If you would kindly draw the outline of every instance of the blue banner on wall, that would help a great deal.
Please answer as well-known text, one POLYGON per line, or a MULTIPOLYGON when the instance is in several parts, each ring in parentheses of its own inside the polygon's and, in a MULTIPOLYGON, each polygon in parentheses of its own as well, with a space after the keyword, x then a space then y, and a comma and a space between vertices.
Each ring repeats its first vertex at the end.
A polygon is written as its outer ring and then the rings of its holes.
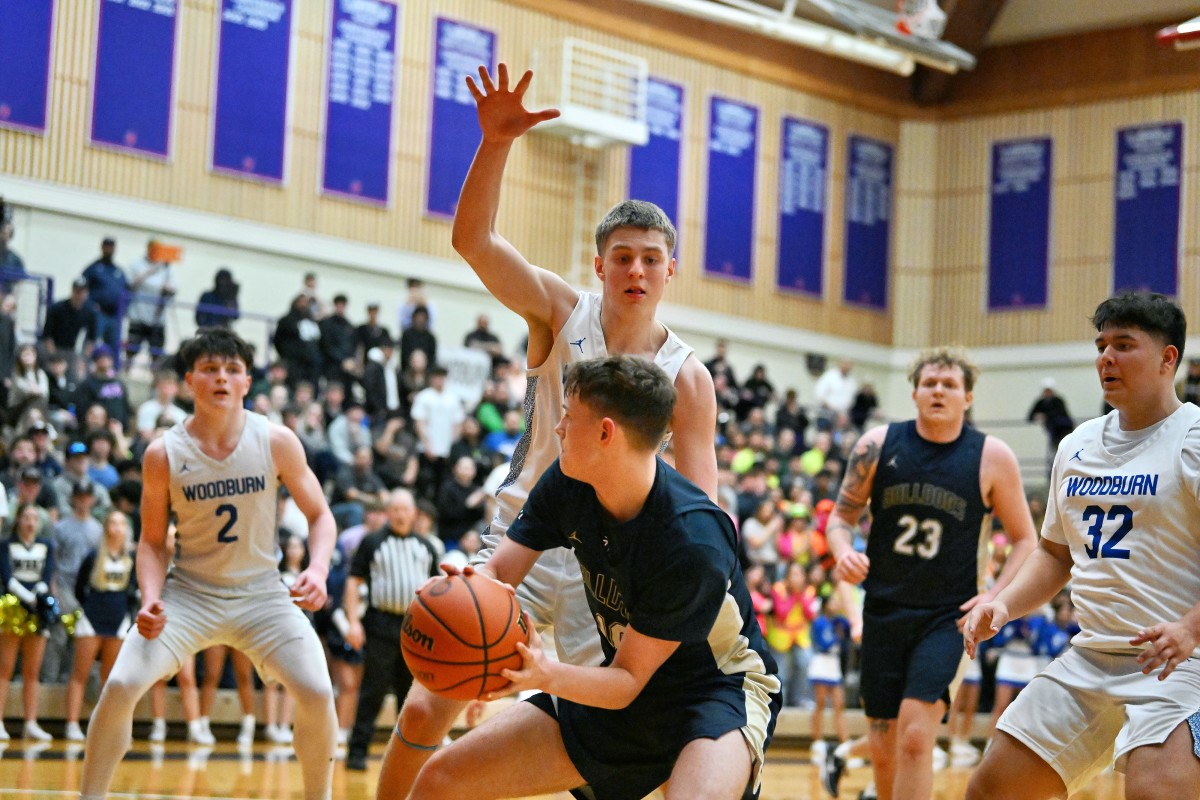
POLYGON ((753 262, 754 212, 758 111, 755 107, 713 95, 710 101, 708 138, 708 167, 706 200, 704 270, 708 276, 747 281, 751 279, 753 262))
POLYGON ((334 0, 328 42, 322 192, 383 205, 389 202, 392 121, 398 8, 392 0, 334 0))
POLYGON ((998 142, 993 144, 991 156, 988 309, 992 310, 1034 308, 1044 308, 1047 302, 1053 143, 1049 137, 998 142))
POLYGON ((0 0, 0 54, 3 54, 0 69, 0 127, 40 133, 45 131, 48 102, 54 9, 54 0, 0 0))
POLYGON ((435 26, 433 90, 426 202, 426 214, 439 217, 453 217, 461 188, 481 138, 475 103, 465 82, 465 75, 473 75, 478 83, 478 66, 485 65, 494 76, 495 33, 457 21, 439 17, 435 26))
POLYGON ((219 22, 215 110, 213 127, 212 166, 214 171, 281 184, 285 176, 288 111, 290 46, 292 22, 292 0, 222 0, 219 22))
POLYGON ((887 143, 861 136, 851 135, 848 141, 848 161, 846 194, 845 263, 843 299, 847 303, 886 311, 888 303, 888 280, 892 199, 893 147, 887 143))
POLYGON ((1113 289, 1118 290, 1132 288, 1145 289, 1173 296, 1177 293, 1179 236, 1181 160, 1183 124, 1176 122, 1118 129, 1116 155, 1113 289))
POLYGON ((166 159, 170 154, 176 37, 178 12, 177 0, 146 0, 137 4, 126 0, 100 0, 93 90, 91 143, 166 159))
POLYGON ((814 123, 786 117, 782 121, 779 185, 779 204, 777 272, 776 285, 780 290, 800 292, 820 297, 823 290, 828 141, 828 128, 814 123))
MULTIPOLYGON (((649 138, 645 145, 632 147, 629 162, 629 197, 654 203, 660 207, 678 228, 679 223, 680 167, 684 103, 684 88, 679 85, 650 77, 647 82, 647 119, 649 138)), ((680 250, 676 241, 676 254, 680 250)))

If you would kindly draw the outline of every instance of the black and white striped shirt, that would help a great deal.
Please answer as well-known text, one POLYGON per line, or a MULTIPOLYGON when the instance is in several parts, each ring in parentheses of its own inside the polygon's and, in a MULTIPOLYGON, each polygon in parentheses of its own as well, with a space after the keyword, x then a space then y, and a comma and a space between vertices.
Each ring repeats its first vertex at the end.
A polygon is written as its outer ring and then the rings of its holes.
POLYGON ((437 549, 421 535, 413 534, 402 535, 393 533, 389 526, 366 536, 359 545, 351 564, 350 575, 364 581, 368 587, 368 607, 377 611, 400 615, 404 614, 416 591, 429 577, 439 574, 437 549))

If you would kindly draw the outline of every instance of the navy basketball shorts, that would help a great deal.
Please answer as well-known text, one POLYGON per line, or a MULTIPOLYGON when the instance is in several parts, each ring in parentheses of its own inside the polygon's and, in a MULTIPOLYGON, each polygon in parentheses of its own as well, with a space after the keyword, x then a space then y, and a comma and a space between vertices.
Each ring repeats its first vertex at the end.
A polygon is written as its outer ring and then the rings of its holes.
POLYGON ((894 719, 898 717, 902 700, 909 698, 931 703, 941 700, 950 705, 950 687, 958 674, 964 651, 962 634, 957 630, 956 621, 963 614, 955 606, 931 609, 884 605, 873 607, 868 603, 863 613, 863 628, 860 690, 866 717, 878 719, 894 719))

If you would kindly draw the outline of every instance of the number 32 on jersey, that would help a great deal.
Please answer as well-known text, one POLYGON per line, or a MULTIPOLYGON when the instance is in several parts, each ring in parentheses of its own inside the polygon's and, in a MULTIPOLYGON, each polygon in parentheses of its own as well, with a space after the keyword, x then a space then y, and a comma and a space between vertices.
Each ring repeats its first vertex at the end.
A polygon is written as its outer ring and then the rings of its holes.
POLYGON ((1127 505, 1115 505, 1106 510, 1098 505, 1089 505, 1084 510, 1082 516, 1083 523, 1090 525, 1085 535, 1091 540, 1085 546, 1085 551, 1089 558, 1111 558, 1130 559, 1130 549, 1118 546, 1122 539, 1133 530, 1133 511, 1127 505), (1109 533, 1105 539, 1105 527, 1109 533))

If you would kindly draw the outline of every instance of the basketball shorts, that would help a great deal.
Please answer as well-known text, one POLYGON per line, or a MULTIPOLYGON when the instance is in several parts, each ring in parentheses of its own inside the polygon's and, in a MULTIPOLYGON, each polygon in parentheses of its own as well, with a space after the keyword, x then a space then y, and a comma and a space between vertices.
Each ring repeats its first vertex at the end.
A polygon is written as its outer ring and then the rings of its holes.
MULTIPOLYGON (((523 609, 529 614, 540 633, 552 630, 559 661, 576 665, 597 666, 603 662, 604 654, 596 624, 587 602, 586 591, 577 559, 569 548, 557 548, 543 552, 515 592, 523 609)), ((486 562, 506 532, 507 526, 494 519, 482 536, 484 546, 472 559, 473 566, 486 562)))
POLYGON ((1135 655, 1106 653, 1075 647, 1058 657, 1017 696, 998 721, 997 727, 1026 745, 1056 771, 1071 794, 1081 789, 1110 764, 1123 773, 1129 752, 1137 748, 1164 742, 1172 731, 1200 709, 1200 660, 1192 658, 1180 665, 1165 681, 1158 680, 1159 670, 1143 676, 1135 655))
POLYGON ((904 699, 914 699, 929 703, 941 700, 950 706, 951 688, 956 682, 964 656, 962 636, 955 624, 961 613, 956 607, 930 609, 895 606, 876 606, 864 608, 861 668, 861 692, 866 716, 876 719, 894 719, 898 717, 901 703, 904 699))
POLYGON ((710 694, 694 696, 673 704, 658 698, 640 697, 624 709, 613 710, 584 706, 540 692, 527 700, 558 721, 566 753, 588 785, 571 793, 580 800, 641 800, 669 779, 679 753, 688 743, 697 739, 717 739, 732 731, 740 730, 751 757, 751 778, 747 793, 757 797, 765 750, 771 739, 781 705, 778 683, 773 676, 748 676, 736 683, 735 698, 729 691, 734 684, 730 682, 710 694))
POLYGON ((814 652, 809 663, 807 676, 811 684, 816 684, 834 686, 841 686, 843 682, 843 677, 840 658, 839 654, 834 652, 826 653, 814 652))
POLYGON ((282 581, 272 584, 270 590, 240 597, 229 597, 209 595, 168 578, 162 593, 167 622, 158 638, 180 662, 193 654, 218 643, 245 652, 265 681, 278 681, 279 676, 271 674, 265 663, 277 649, 292 642, 299 642, 304 649, 288 659, 293 665, 299 658, 327 672, 323 649, 311 622, 294 602, 282 581))
POLYGON ((1020 689, 1025 687, 1048 663, 1045 659, 1029 652, 1003 650, 998 660, 995 679, 998 684, 1006 685, 1020 689))

